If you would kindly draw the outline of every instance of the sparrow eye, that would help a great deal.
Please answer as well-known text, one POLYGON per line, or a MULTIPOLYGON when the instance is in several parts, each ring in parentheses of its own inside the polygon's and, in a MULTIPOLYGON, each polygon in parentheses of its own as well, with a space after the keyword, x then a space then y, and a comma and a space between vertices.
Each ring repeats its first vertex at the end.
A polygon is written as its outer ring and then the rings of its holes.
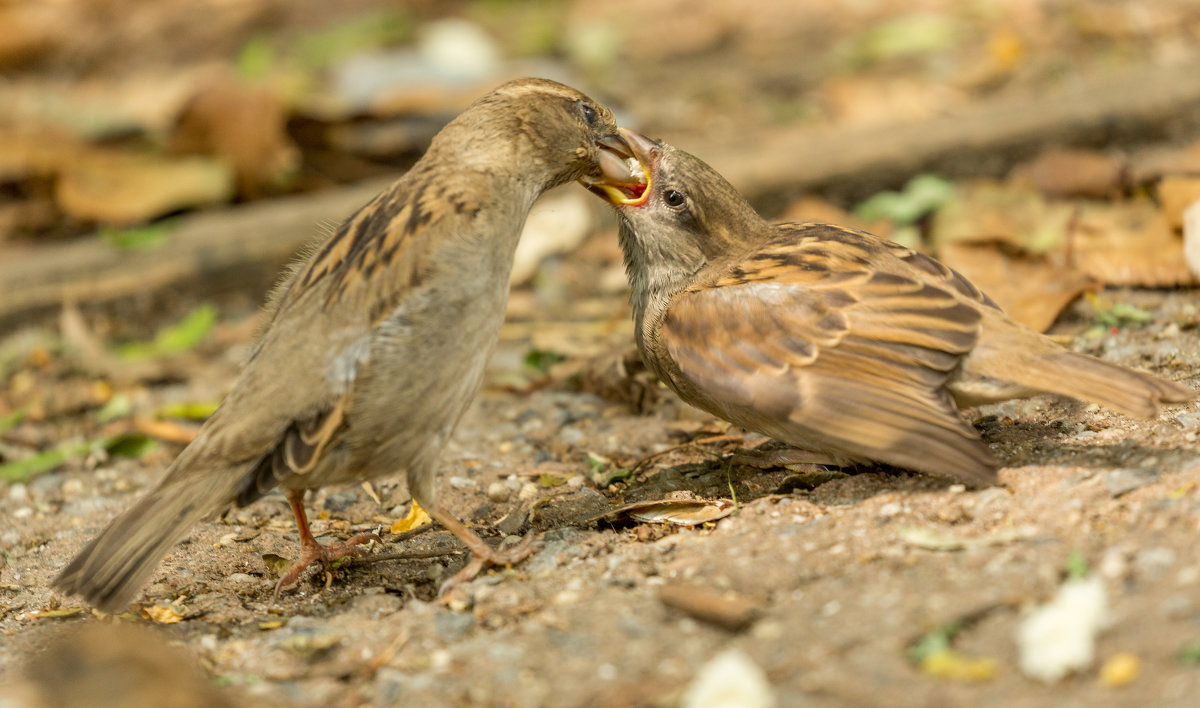
POLYGON ((583 101, 577 101, 577 105, 585 121, 590 125, 595 125, 598 115, 596 109, 588 103, 583 101))
POLYGON ((668 189, 663 194, 663 199, 667 206, 674 208, 682 207, 686 200, 684 195, 679 191, 672 189, 668 189))

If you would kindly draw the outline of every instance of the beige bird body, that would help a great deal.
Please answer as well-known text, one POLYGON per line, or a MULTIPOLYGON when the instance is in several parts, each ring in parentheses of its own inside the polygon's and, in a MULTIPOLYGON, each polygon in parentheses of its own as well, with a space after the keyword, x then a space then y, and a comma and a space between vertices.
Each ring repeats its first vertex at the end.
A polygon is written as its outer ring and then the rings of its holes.
MULTIPOLYGON (((278 485, 288 491, 306 544, 302 499, 303 490, 404 472, 411 495, 479 555, 491 550, 436 503, 435 476, 439 453, 480 386, 485 365, 503 321, 513 256, 526 215, 539 195, 550 187, 594 173, 601 144, 617 135, 612 114, 569 87, 545 80, 518 80, 504 85, 478 101, 443 129, 421 160, 388 190, 367 204, 290 270, 269 300, 264 325, 236 384, 197 437, 172 464, 158 487, 108 526, 60 575, 55 586, 110 611, 126 605, 171 547, 201 518, 253 501, 278 485)), ((307 562, 323 555, 312 541, 307 562)))
POLYGON ((617 207, 635 318, 637 344, 648 366, 686 401, 738 425, 770 436, 808 452, 791 459, 833 463, 882 462, 974 484, 995 483, 996 460, 958 408, 1050 392, 1094 401, 1131 415, 1152 416, 1163 403, 1188 401, 1195 395, 1180 385, 1070 351, 1007 317, 990 299, 959 274, 927 256, 866 233, 823 223, 767 224, 720 175, 694 156, 629 132, 625 135, 650 183, 630 190, 628 180, 592 189, 617 207))

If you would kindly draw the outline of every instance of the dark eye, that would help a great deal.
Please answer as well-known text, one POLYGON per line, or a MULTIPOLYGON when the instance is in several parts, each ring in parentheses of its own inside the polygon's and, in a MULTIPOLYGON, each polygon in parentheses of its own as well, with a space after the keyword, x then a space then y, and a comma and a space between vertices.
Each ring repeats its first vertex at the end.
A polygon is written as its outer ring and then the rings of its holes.
POLYGON ((686 200, 684 195, 679 191, 672 189, 664 190, 663 199, 667 206, 674 208, 677 208, 683 206, 686 200))
POLYGON ((588 103, 583 101, 578 101, 577 105, 585 121, 590 125, 594 125, 598 117, 596 109, 588 103))

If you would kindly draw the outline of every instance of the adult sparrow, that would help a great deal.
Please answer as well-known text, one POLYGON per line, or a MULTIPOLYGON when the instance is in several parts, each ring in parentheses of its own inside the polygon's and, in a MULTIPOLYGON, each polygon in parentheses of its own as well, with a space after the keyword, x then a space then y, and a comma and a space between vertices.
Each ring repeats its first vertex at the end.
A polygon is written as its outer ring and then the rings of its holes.
POLYGON ((864 232, 821 223, 766 223, 718 172, 686 152, 623 130, 633 156, 603 155, 605 179, 589 188, 617 208, 619 237, 631 286, 637 344, 649 368, 685 401, 744 428, 767 435, 798 449, 779 451, 778 462, 845 464, 877 461, 976 485, 995 483, 996 461, 959 408, 1049 392, 1092 401, 1129 415, 1151 417, 1161 404, 1190 401, 1196 394, 1178 384, 1068 350, 1010 318, 964 277, 932 258, 864 232))
POLYGON ((598 175, 598 155, 616 145, 625 154, 612 113, 574 89, 545 79, 523 79, 504 84, 466 109, 435 137, 427 152, 401 179, 358 211, 286 273, 266 306, 264 323, 237 382, 194 441, 177 456, 156 488, 114 520, 62 572, 53 585, 110 612, 126 606, 171 548, 199 520, 234 505, 244 507, 277 486, 285 491, 299 527, 301 555, 276 586, 276 595, 315 560, 344 557, 375 536, 363 533, 338 546, 322 546, 311 535, 302 503, 306 489, 359 481, 404 471, 411 496, 470 549, 473 560, 451 583, 471 577, 484 565, 514 563, 530 553, 532 536, 508 553, 497 552, 437 503, 435 480, 439 454, 477 390, 503 320, 515 247, 531 205, 547 189, 572 180, 598 175))

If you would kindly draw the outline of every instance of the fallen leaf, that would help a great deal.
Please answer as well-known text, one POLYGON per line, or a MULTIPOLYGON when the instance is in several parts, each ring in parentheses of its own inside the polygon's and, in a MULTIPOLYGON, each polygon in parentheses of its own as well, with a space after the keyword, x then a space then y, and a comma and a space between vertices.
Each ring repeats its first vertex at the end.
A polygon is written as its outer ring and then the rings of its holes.
POLYGON ((1140 659, 1137 655, 1127 652, 1120 652, 1109 658, 1101 667, 1099 677, 1099 682, 1103 687, 1114 688, 1124 686, 1134 681, 1140 673, 1141 665, 1140 659))
POLYGON ((934 251, 940 254, 947 244, 961 242, 1002 242, 1032 253, 1045 253, 1062 247, 1077 210, 1075 206, 1067 202, 1050 202, 1040 193, 1030 188, 987 180, 976 180, 959 184, 954 196, 934 213, 930 223, 929 239, 934 251))
POLYGON ((114 224, 131 224, 143 222, 183 209, 227 202, 234 194, 233 176, 230 169, 218 161, 200 157, 166 158, 92 148, 64 164, 63 170, 55 184, 55 199, 64 211, 79 219, 114 224))
POLYGON ((217 308, 211 304, 205 303, 192 309, 177 323, 164 327, 158 331, 152 341, 128 343, 118 348, 118 356, 129 361, 150 360, 190 351, 201 343, 208 337, 217 321, 217 308))
POLYGON ((538 479, 539 486, 543 488, 548 488, 560 486, 566 484, 568 480, 566 478, 548 474, 541 474, 538 479))
POLYGON ((432 523, 432 521, 428 514, 414 499, 409 512, 405 518, 398 520, 390 526, 389 532, 394 535, 406 532, 421 526, 432 523))
POLYGON ((603 520, 611 523, 627 518, 646 523, 668 523, 681 526, 694 526, 724 518, 732 514, 736 507, 734 501, 725 499, 707 500, 700 499, 690 500, 669 499, 631 503, 624 505, 588 521, 596 521, 603 520))
POLYGON ((930 174, 920 174, 909 180, 900 192, 887 191, 878 193, 858 205, 854 210, 854 216, 867 222, 886 220, 901 226, 912 224, 951 201, 955 194, 955 185, 946 179, 930 174))
POLYGON ((1176 230, 1182 229, 1184 225, 1184 214, 1188 207, 1200 202, 1200 177, 1187 177, 1167 176, 1158 184, 1158 198, 1164 215, 1170 227, 1176 230))
POLYGON ((1097 285, 1093 278, 1082 272, 1068 267, 1061 256, 1030 253, 997 241, 987 242, 956 241, 942 246, 938 259, 960 273, 996 302, 1006 314, 1036 331, 1046 331, 1062 311, 1082 293, 1097 285))
POLYGON ((1018 166, 1010 177, 1014 184, 1029 185, 1048 196, 1110 198, 1119 193, 1124 186, 1126 170, 1125 163, 1099 151, 1054 149, 1042 154, 1030 162, 1018 166))
POLYGON ((275 620, 271 620, 259 622, 257 626, 260 631, 268 631, 281 628, 287 624, 287 619, 279 619, 275 620))
POLYGON ((996 659, 989 657, 972 658, 964 656, 952 649, 944 649, 928 654, 920 663, 920 669, 923 674, 937 679, 961 682, 978 682, 989 681, 995 677, 997 666, 996 659))
POLYGON ((298 152, 287 133, 287 115, 283 103, 272 91, 225 77, 215 77, 198 87, 179 114, 171 140, 171 150, 176 154, 197 154, 216 157, 235 173, 240 196, 251 198, 284 186, 298 165, 298 152))
POLYGON ((181 610, 173 605, 163 606, 156 605, 142 608, 141 612, 144 617, 156 623, 163 624, 172 624, 182 621, 183 615, 181 610))
POLYGON ((186 402, 179 402, 165 405, 156 410, 154 416, 161 418, 177 418, 196 421, 203 421, 212 415, 220 405, 220 401, 190 401, 186 402))
POLYGON ((55 619, 69 617, 76 615, 82 612, 83 608, 79 606, 64 607, 32 612, 30 615, 33 619, 55 619))
POLYGON ((1110 204, 1087 204, 1080 208, 1072 233, 1072 249, 1075 267, 1106 284, 1155 287, 1179 286, 1196 282, 1182 257, 1183 244, 1174 234, 1165 217, 1153 203, 1146 199, 1110 204))
POLYGON ((282 576, 291 567, 292 563, 290 559, 271 553, 263 553, 260 557, 269 573, 274 577, 282 576))
POLYGON ((188 444, 196 438, 200 429, 198 425, 183 425, 177 422, 168 420, 154 420, 139 418, 134 421, 135 429, 146 436, 165 441, 180 444, 188 444))

